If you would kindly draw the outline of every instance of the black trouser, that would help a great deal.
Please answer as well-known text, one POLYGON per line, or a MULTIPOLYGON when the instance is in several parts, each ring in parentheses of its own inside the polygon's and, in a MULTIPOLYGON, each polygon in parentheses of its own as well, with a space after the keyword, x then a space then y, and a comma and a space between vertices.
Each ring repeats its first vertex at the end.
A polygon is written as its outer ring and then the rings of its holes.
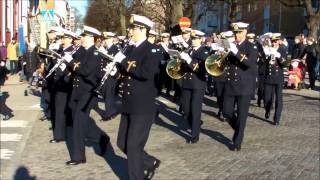
POLYGON ((182 100, 181 98, 182 105, 182 109, 184 113, 185 118, 187 119, 192 131, 191 136, 194 137, 199 137, 200 132, 200 128, 201 114, 203 98, 205 93, 205 89, 183 89, 182 92, 182 100))
POLYGON ((100 142, 102 136, 107 136, 105 132, 101 130, 89 116, 90 110, 96 105, 97 101, 96 97, 94 97, 88 94, 83 96, 78 100, 74 103, 75 106, 72 113, 73 115, 73 150, 71 154, 71 160, 79 161, 84 160, 86 160, 85 153, 85 138, 93 142, 98 143, 100 142))
POLYGON ((182 85, 181 87, 182 81, 180 80, 174 80, 174 92, 175 90, 174 97, 174 102, 175 100, 178 104, 180 99, 181 98, 182 92, 182 85))
POLYGON ((281 82, 280 84, 265 84, 265 90, 264 95, 265 93, 264 100, 266 113, 269 113, 271 109, 273 101, 274 98, 273 97, 275 93, 275 108, 274 121, 275 123, 279 123, 280 118, 282 110, 283 105, 282 90, 283 86, 281 82))
POLYGON ((214 82, 214 80, 213 75, 212 77, 209 73, 207 76, 207 92, 209 95, 213 95, 214 87, 215 89, 214 84, 218 83, 216 82, 214 82))
POLYGON ((257 104, 261 104, 261 100, 263 100, 264 96, 264 83, 265 85, 264 80, 265 76, 263 75, 259 75, 258 78, 258 87, 257 94, 258 98, 257 99, 257 104))
POLYGON ((115 106, 116 96, 116 80, 112 79, 107 79, 106 82, 104 89, 105 88, 104 96, 105 104, 105 117, 103 118, 108 118, 117 113, 116 104, 115 106))
POLYGON ((223 112, 224 117, 228 119, 231 126, 234 129, 233 142, 236 147, 239 147, 242 143, 244 135, 244 130, 245 130, 248 113, 250 104, 251 95, 237 96, 225 95, 224 97, 223 112), (235 105, 237 106, 236 108, 237 112, 235 115, 235 105))
POLYGON ((117 143, 118 147, 127 155, 128 160, 129 180, 142 180, 145 178, 144 171, 153 167, 154 163, 156 159, 145 152, 144 148, 148 139, 150 130, 156 114, 126 114, 122 113, 121 117, 118 134, 117 143))
POLYGON ((315 70, 315 66, 311 65, 310 64, 310 68, 308 65, 308 71, 310 86, 308 87, 312 88, 315 88, 315 81, 316 77, 315 70))
POLYGON ((55 125, 53 129, 53 138, 56 140, 65 140, 66 136, 66 119, 68 116, 68 108, 67 104, 68 100, 68 93, 66 92, 61 92, 57 91, 55 94, 55 121, 54 119, 55 125))
POLYGON ((18 72, 18 65, 19 61, 17 60, 9 60, 10 67, 10 71, 11 75, 12 75, 18 72))
POLYGON ((217 99, 218 107, 220 112, 222 112, 223 108, 224 95, 225 83, 226 82, 215 82, 215 92, 217 99))

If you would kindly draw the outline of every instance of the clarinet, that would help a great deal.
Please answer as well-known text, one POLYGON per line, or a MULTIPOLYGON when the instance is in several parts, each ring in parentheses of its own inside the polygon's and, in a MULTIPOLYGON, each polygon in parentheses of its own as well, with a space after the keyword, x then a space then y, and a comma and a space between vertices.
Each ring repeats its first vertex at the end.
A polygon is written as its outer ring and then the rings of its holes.
MULTIPOLYGON (((106 71, 100 82, 99 86, 94 90, 95 93, 100 94, 101 94, 101 90, 109 76, 111 72, 116 65, 116 62, 113 61, 114 57, 114 56, 109 55, 103 52, 98 50, 98 51, 101 55, 103 57, 108 59, 112 61, 112 62, 107 65, 105 69, 106 69, 106 71), (108 68, 109 67, 111 68, 108 68)), ((127 45, 128 46, 124 46, 126 47, 121 51, 119 52, 123 52, 122 53, 126 51, 127 47, 129 47, 129 44, 130 40, 128 40, 127 45)))
MULTIPOLYGON (((59 54, 53 51, 51 52, 59 58, 58 62, 54 65, 55 66, 51 68, 49 72, 45 78, 46 79, 52 75, 53 73, 54 72, 55 72, 58 67, 65 62, 67 61, 59 54)), ((80 47, 81 46, 76 46, 74 50, 70 53, 71 57, 75 52, 76 54, 76 52, 80 47)))

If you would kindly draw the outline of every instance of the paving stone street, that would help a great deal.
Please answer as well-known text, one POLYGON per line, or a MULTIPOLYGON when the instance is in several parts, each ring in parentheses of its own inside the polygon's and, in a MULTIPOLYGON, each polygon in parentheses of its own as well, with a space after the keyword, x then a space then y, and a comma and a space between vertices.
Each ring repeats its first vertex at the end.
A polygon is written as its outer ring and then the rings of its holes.
MULTIPOLYGON (((222 122, 216 118, 217 108, 215 97, 205 97, 202 116, 203 123, 199 143, 188 145, 185 140, 187 136, 187 124, 176 111, 175 106, 170 100, 162 97, 158 100, 160 114, 152 128, 146 148, 147 152, 161 160, 161 164, 154 177, 155 180, 182 180, 255 179, 296 179, 315 180, 319 179, 319 144, 320 104, 319 91, 305 90, 298 91, 287 89, 284 92, 284 106, 279 128, 272 125, 270 120, 264 120, 264 108, 256 106, 255 100, 251 102, 250 112, 245 132, 245 136, 241 152, 230 151, 233 131, 227 122, 222 122)), ((111 143, 104 157, 98 156, 99 148, 94 144, 88 144, 86 151, 87 163, 73 167, 66 166, 65 162, 69 160, 69 151, 70 143, 49 144, 49 141, 52 137, 52 133, 49 129, 50 122, 37 120, 40 116, 40 110, 29 110, 25 109, 24 116, 29 125, 30 132, 25 134, 23 138, 24 145, 20 148, 18 157, 9 159, 1 159, 1 179, 5 180, 16 179, 25 179, 54 180, 106 180, 127 179, 126 157, 116 145, 120 115, 110 121, 100 123, 101 116, 95 111, 91 112, 91 116, 99 127, 103 129, 111 138, 111 143)), ((15 87, 21 99, 29 97, 29 106, 39 103, 39 99, 33 96, 23 97, 24 84, 15 87)), ((13 108, 14 112, 20 113, 15 109, 18 99, 6 102, 8 106, 13 108)), ((13 85, 3 86, 3 91, 11 92, 13 85)), ((7 142, 1 142, 1 148, 7 148, 13 146, 7 142)), ((68 134, 70 139, 71 132, 69 127, 68 134)), ((22 118, 22 114, 14 116, 22 118)), ((1 130, 5 129, 1 124, 1 130)))

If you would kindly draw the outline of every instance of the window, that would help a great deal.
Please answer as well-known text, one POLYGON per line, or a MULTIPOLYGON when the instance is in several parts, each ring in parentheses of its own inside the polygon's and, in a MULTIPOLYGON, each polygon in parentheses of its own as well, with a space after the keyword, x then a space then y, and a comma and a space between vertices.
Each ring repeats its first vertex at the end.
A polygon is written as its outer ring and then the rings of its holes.
POLYGON ((247 10, 249 13, 251 10, 251 5, 252 4, 248 3, 247 10))

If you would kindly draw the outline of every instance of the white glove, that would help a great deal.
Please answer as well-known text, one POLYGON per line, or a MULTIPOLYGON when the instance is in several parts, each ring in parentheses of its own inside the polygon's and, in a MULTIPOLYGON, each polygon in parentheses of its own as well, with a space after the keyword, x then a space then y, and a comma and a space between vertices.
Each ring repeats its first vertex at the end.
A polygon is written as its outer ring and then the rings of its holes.
POLYGON ((5 62, 3 61, 1 61, 0 66, 3 67, 5 66, 5 62))
POLYGON ((60 71, 64 71, 66 69, 66 65, 67 64, 63 63, 58 67, 62 70, 60 71))
POLYGON ((269 47, 267 47, 263 49, 266 56, 270 56, 271 55, 271 51, 269 47))
POLYGON ((274 54, 275 58, 280 58, 281 56, 282 55, 278 52, 277 52, 275 53, 274 54))
POLYGON ((101 46, 98 50, 99 52, 105 55, 108 54, 107 50, 103 47, 101 46))
POLYGON ((63 59, 67 61, 68 63, 72 61, 73 59, 73 58, 69 53, 65 53, 65 56, 64 54, 63 59))
POLYGON ((180 58, 184 60, 189 64, 191 63, 192 59, 189 55, 190 54, 188 54, 184 52, 183 52, 181 53, 180 54, 180 58))
POLYGON ((126 57, 123 53, 119 51, 114 57, 113 61, 116 62, 121 63, 126 57))
POLYGON ((52 43, 54 44, 50 44, 49 47, 50 50, 58 50, 60 48, 60 44, 56 43, 52 43))
POLYGON ((117 68, 115 67, 111 70, 110 75, 113 76, 117 73, 117 68))
POLYGON ((235 44, 234 43, 230 43, 230 47, 229 50, 235 54, 239 53, 238 52, 238 50, 235 44))

